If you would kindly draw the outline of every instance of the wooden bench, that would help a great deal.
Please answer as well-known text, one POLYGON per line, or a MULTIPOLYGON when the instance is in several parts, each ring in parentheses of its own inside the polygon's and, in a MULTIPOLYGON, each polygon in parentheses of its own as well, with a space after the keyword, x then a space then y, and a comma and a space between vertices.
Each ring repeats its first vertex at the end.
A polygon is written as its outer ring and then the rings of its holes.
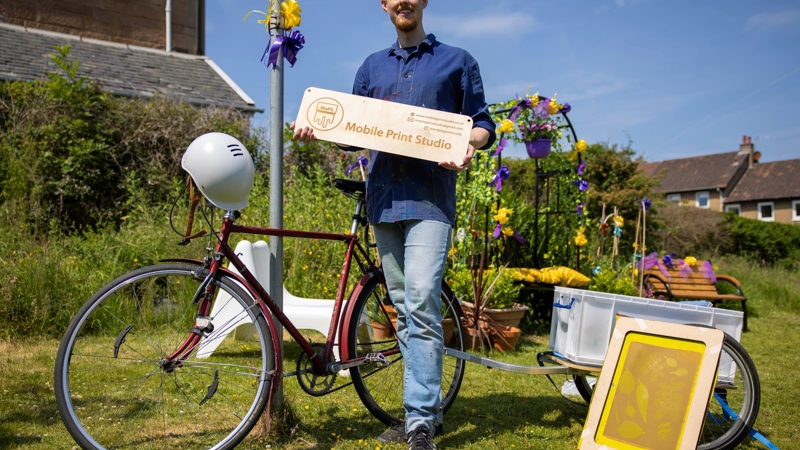
POLYGON ((741 283, 736 279, 730 276, 716 274, 716 283, 702 274, 695 271, 684 278, 675 270, 668 271, 669 277, 665 277, 658 268, 654 267, 644 272, 643 280, 645 288, 655 297, 662 295, 671 300, 680 299, 694 299, 711 301, 715 306, 721 301, 740 301, 744 315, 743 320, 743 330, 747 332, 747 320, 746 297, 741 288, 741 283), (718 290, 719 283, 728 283, 735 288, 738 294, 721 294, 718 290))

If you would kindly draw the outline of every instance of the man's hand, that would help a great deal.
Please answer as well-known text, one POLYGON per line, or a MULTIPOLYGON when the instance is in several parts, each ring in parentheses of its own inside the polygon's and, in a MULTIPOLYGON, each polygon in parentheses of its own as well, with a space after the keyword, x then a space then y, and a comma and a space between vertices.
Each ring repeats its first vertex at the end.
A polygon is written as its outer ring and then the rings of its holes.
POLYGON ((289 129, 294 130, 294 133, 292 139, 298 141, 305 143, 308 143, 316 140, 313 129, 310 127, 305 127, 295 130, 295 122, 293 121, 290 125, 289 129))
POLYGON ((465 169, 470 165, 474 155, 475 149, 472 144, 468 144, 467 152, 463 159, 462 163, 458 164, 452 161, 448 162, 443 162, 445 161, 439 163, 440 166, 448 169, 457 171, 461 171, 465 169))

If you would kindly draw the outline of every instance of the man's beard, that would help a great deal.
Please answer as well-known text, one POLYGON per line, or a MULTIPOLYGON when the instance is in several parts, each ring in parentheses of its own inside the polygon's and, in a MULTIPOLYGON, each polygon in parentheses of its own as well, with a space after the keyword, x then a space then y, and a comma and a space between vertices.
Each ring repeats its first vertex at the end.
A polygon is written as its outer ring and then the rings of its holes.
MULTIPOLYGON (((410 19, 407 18, 400 15, 398 10, 395 23, 397 29, 404 32, 410 32, 416 29, 418 25, 417 19, 415 15, 410 19)), ((413 10, 410 11, 413 13, 413 10)))

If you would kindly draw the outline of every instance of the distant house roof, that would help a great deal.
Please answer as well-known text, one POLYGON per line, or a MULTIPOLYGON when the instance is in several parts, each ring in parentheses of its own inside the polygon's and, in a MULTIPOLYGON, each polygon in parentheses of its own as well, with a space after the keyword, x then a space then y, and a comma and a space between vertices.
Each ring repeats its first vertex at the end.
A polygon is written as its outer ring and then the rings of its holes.
POLYGON ((800 198, 800 159, 789 160, 758 164, 747 170, 726 199, 724 203, 733 203, 745 201, 767 200, 789 198, 800 198))
POLYGON ((56 70, 48 55, 54 52, 53 46, 67 44, 71 46, 71 56, 79 61, 79 74, 102 83, 103 90, 116 95, 132 97, 151 97, 157 95, 180 100, 193 104, 230 107, 249 112, 264 112, 255 107, 254 101, 210 59, 204 56, 190 55, 85 38, 81 37, 0 23, 0 79, 31 81, 42 78, 46 73, 56 70))
POLYGON ((653 189, 657 192, 681 192, 702 190, 706 189, 710 190, 718 188, 725 189, 732 180, 741 164, 747 164, 748 154, 737 152, 725 153, 640 164, 639 169, 647 175, 655 175, 663 171, 663 175, 661 179, 661 186, 653 189))

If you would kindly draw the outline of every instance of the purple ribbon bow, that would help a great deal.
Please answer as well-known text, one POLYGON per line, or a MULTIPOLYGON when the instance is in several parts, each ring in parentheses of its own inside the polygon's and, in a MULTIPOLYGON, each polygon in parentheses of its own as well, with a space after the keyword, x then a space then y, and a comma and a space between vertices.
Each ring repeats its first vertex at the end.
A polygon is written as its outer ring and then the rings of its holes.
POLYGON ((577 169, 577 175, 582 176, 584 175, 584 170, 586 166, 586 164, 582 161, 581 161, 577 169))
POLYGON ((492 156, 496 156, 501 154, 500 153, 504 150, 504 146, 508 143, 506 138, 501 138, 500 143, 499 143, 497 148, 493 154, 492 156))
POLYGON ((568 103, 564 103, 560 111, 559 112, 565 115, 571 111, 571 107, 568 103))
POLYGON ((508 179, 510 172, 508 166, 504 163, 496 172, 495 176, 489 183, 489 185, 496 185, 497 192, 501 192, 502 188, 502 181, 508 179))
POLYGON ((699 272, 703 274, 707 278, 711 280, 712 282, 716 283, 717 279, 714 273, 713 267, 709 261, 705 260, 699 268, 699 272))
POLYGON ((356 162, 352 163, 351 165, 347 167, 345 171, 345 175, 350 175, 351 172, 360 166, 362 167, 366 167, 368 163, 368 159, 367 158, 363 156, 359 156, 356 162))
POLYGON ((293 67, 297 59, 296 55, 303 47, 305 43, 305 37, 298 31, 284 31, 284 35, 277 35, 273 43, 266 48, 261 59, 262 63, 269 52, 269 57, 267 63, 268 67, 272 66, 273 70, 275 70, 281 51, 283 47, 283 56, 290 64, 293 67))
POLYGON ((658 252, 654 252, 645 257, 642 261, 643 261, 642 269, 644 271, 648 270, 654 266, 657 266, 659 270, 664 276, 667 279, 669 279, 669 274, 667 269, 663 265, 661 260, 658 256, 658 252))
POLYGON ((493 233, 493 237, 496 239, 498 239, 499 238, 501 234, 501 230, 502 226, 500 223, 497 223, 494 229, 493 233))

